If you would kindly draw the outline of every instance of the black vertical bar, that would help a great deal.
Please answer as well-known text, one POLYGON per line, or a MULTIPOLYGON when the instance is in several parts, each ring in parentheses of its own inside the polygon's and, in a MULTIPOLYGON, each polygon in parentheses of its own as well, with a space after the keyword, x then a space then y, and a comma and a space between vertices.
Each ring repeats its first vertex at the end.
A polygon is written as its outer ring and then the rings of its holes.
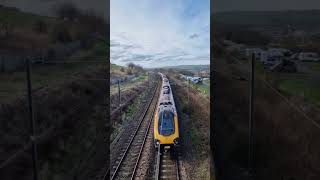
POLYGON ((255 67, 255 54, 252 54, 251 65, 250 83, 250 87, 249 106, 249 146, 248 157, 249 155, 248 162, 248 167, 249 175, 252 179, 253 175, 253 142, 254 138, 253 129, 253 124, 254 106, 254 87, 255 71, 254 73, 255 67))
POLYGON ((31 133, 32 149, 32 153, 33 171, 33 178, 34 180, 38 180, 38 176, 37 159, 37 145, 35 139, 36 136, 35 131, 35 123, 33 113, 32 93, 31 90, 32 89, 30 68, 30 61, 28 58, 26 61, 27 73, 27 77, 28 95, 28 105, 29 117, 31 129, 31 133))
POLYGON ((120 121, 122 118, 122 114, 121 101, 121 97, 120 84, 120 80, 118 80, 118 101, 119 105, 120 117, 120 121))
POLYGON ((190 79, 188 79, 188 115, 190 115, 190 79))
POLYGON ((150 73, 148 71, 148 88, 150 92, 150 73))
POLYGON ((1 65, 1 72, 3 73, 5 70, 5 62, 3 61, 5 61, 3 57, 1 56, 0 55, 1 65))

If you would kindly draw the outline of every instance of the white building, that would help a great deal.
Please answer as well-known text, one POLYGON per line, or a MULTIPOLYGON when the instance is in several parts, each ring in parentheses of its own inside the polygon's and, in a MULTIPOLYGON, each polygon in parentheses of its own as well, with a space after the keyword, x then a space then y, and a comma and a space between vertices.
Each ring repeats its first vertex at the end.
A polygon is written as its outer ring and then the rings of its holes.
POLYGON ((264 51, 260 48, 246 48, 245 51, 245 55, 247 58, 251 58, 252 56, 253 53, 255 55, 255 59, 260 59, 261 57, 261 53, 264 51))
POLYGON ((301 52, 303 53, 299 53, 297 57, 298 60, 303 61, 319 61, 320 59, 319 55, 318 53, 308 52, 301 52))

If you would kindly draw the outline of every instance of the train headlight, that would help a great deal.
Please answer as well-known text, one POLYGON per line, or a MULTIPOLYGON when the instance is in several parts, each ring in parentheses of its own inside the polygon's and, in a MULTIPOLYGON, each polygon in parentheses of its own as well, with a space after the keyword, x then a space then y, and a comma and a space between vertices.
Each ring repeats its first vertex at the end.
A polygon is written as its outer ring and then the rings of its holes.
POLYGON ((178 145, 179 143, 179 138, 175 138, 177 139, 174 139, 173 143, 174 141, 174 145, 178 145))
POLYGON ((160 145, 160 141, 156 139, 155 142, 155 147, 159 146, 160 145))

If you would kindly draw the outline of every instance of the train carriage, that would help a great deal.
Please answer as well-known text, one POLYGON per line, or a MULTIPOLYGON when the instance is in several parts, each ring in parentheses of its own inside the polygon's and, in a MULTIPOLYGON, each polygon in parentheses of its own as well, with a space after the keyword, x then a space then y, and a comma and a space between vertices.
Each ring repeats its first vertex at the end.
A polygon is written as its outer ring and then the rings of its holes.
POLYGON ((160 74, 162 83, 161 84, 161 89, 154 118, 154 140, 156 148, 160 146, 160 145, 166 147, 174 147, 178 145, 179 143, 179 126, 178 117, 175 105, 171 88, 169 81, 166 77, 166 76, 161 73, 158 73, 160 74))

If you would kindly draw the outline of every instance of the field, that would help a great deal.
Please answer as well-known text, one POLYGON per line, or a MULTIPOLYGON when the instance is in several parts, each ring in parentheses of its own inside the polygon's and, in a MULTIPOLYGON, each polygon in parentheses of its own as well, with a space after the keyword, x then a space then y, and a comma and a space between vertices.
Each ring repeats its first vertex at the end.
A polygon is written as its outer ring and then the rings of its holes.
POLYGON ((304 62, 304 64, 306 64, 312 71, 320 73, 320 62, 304 62))
MULTIPOLYGON (((93 71, 98 68, 107 66, 102 62, 101 63, 97 62, 84 61, 79 63, 72 63, 49 65, 33 65, 31 70, 32 86, 33 90, 37 90, 48 87, 53 87, 51 88, 57 87, 61 84, 67 81, 70 81, 70 79, 74 79, 76 74, 83 73, 89 71, 93 71)), ((0 84, 1 93, 0 95, 2 98, 3 103, 8 102, 15 99, 15 98, 26 94, 27 85, 26 82, 26 71, 19 71, 21 72, 5 73, 0 74, 1 86, 0 84)))
POLYGON ((206 95, 210 96, 210 80, 204 80, 202 84, 194 84, 193 87, 198 90, 202 93, 206 95))
MULTIPOLYGON (((108 151, 107 145, 102 141, 106 139, 107 133, 105 123, 105 107, 101 105, 106 103, 107 62, 104 60, 107 53, 107 43, 90 39, 92 45, 82 49, 85 39, 81 39, 79 48, 63 58, 58 58, 31 64, 31 76, 34 117, 36 125, 36 138, 38 150, 39 179, 71 179, 77 176, 87 180, 92 173, 97 173, 104 164, 108 164, 108 160, 105 158, 108 151)), ((30 127, 26 117, 28 117, 27 104, 27 90, 26 67, 21 63, 21 67, 9 71, 1 70, 0 77, 0 131, 2 145, 0 149, 1 169, 2 179, 32 179, 32 173, 30 137, 30 127)), ((9 30, 8 36, 1 30, 0 45, 0 58, 7 57, 11 60, 11 54, 16 55, 24 59, 27 55, 33 57, 33 53, 40 51, 46 52, 51 46, 56 45, 54 30, 63 26, 68 30, 72 36, 71 43, 81 36, 76 36, 78 26, 70 22, 65 22, 61 19, 42 16, 1 7, 0 12, 0 25, 8 24, 9 30), (34 27, 40 22, 46 24, 46 31, 40 32, 34 27)), ((64 47, 64 42, 59 42, 60 46, 64 47)), ((81 27, 88 26, 82 23, 81 27)))
MULTIPOLYGON (((275 77, 269 79, 274 88, 279 88, 283 96, 281 96, 268 86, 261 80, 263 74, 259 74, 260 77, 256 79, 253 127, 254 139, 254 153, 253 155, 255 172, 255 177, 262 180, 267 179, 306 179, 315 180, 319 178, 319 170, 316 168, 320 161, 320 157, 317 153, 319 150, 319 144, 316 140, 320 135, 317 127, 315 123, 320 122, 318 112, 306 99, 315 101, 318 97, 319 86, 311 79, 306 78, 300 74, 274 74, 275 77), (305 97, 305 99, 298 98, 301 96, 305 97), (287 97, 291 103, 285 100, 287 97)), ((215 65, 219 71, 215 75, 215 86, 214 90, 215 106, 213 126, 214 134, 216 172, 219 179, 248 179, 247 162, 248 164, 248 144, 249 94, 250 90, 249 81, 238 77, 249 75, 245 69, 235 69, 230 65, 239 66, 239 64, 228 64, 223 61, 217 61, 215 65)))
POLYGON ((288 79, 286 80, 282 80, 279 82, 278 89, 282 91, 289 94, 289 95, 300 96, 304 98, 309 102, 316 104, 319 108, 320 106, 320 85, 314 82, 314 83, 299 79, 288 79))
MULTIPOLYGON (((169 74, 169 79, 172 83, 173 93, 175 97, 175 101, 177 105, 178 113, 180 121, 180 125, 183 148, 183 152, 184 156, 183 163, 186 169, 188 176, 193 179, 210 179, 210 177, 215 180, 214 174, 210 173, 211 160, 210 151, 209 143, 210 133, 210 103, 209 96, 204 96, 203 92, 198 90, 194 88, 190 88, 190 100, 189 105, 187 99, 188 94, 186 81, 179 79, 179 75, 171 71, 169 74)), ((205 89, 207 87, 202 87, 205 89)))

